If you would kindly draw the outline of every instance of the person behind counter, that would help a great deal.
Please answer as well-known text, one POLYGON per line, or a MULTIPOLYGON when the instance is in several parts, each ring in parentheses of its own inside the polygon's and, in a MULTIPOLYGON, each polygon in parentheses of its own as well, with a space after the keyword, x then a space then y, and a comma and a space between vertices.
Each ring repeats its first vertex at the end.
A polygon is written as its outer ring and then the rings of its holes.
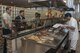
MULTIPOLYGON (((15 24, 17 31, 21 31, 22 30, 21 27, 22 23, 25 19, 24 14, 24 10, 20 10, 19 13, 19 14, 15 19, 16 23, 15 24)), ((23 28, 24 28, 24 27, 23 26, 23 28)))
MULTIPOLYGON (((8 35, 12 33, 12 24, 11 11, 12 11, 11 7, 6 7, 6 12, 2 14, 2 29, 4 40, 3 53, 7 53, 8 51, 8 49, 11 49, 7 46, 10 45, 7 40, 6 38, 7 38, 11 37, 8 35)), ((10 41, 9 40, 9 42, 10 42, 10 41)))
POLYGON ((48 18, 52 18, 52 10, 53 9, 49 8, 47 13, 46 14, 47 19, 48 18))
POLYGON ((66 13, 65 16, 66 21, 67 19, 67 23, 65 24, 69 25, 65 27, 68 29, 69 29, 69 34, 70 46, 70 51, 67 53, 76 53, 76 48, 79 35, 78 31, 78 27, 76 19, 72 17, 73 16, 69 13, 66 13))
POLYGON ((34 27, 42 26, 41 25, 41 19, 40 21, 41 14, 37 12, 35 14, 35 18, 33 22, 34 22, 34 27))
POLYGON ((46 20, 44 23, 44 25, 49 25, 53 23, 53 20, 51 19, 48 19, 48 18, 53 18, 52 11, 51 7, 50 9, 49 7, 48 11, 45 16, 46 18, 47 19, 49 20, 46 20))

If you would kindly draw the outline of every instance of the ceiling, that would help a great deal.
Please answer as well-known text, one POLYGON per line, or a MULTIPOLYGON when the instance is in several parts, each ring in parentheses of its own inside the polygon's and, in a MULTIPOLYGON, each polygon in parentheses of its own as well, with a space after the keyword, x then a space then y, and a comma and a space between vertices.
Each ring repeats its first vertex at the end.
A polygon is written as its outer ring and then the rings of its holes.
POLYGON ((30 3, 29 4, 27 0, 0 0, 0 4, 13 6, 23 7, 27 7, 25 8, 30 7, 36 6, 34 7, 41 6, 39 5, 30 3))
MULTIPOLYGON (((33 7, 45 7, 43 6, 48 7, 49 7, 49 1, 51 0, 41 1, 37 2, 39 1, 36 2, 32 2, 28 3, 28 0, 0 0, 0 4, 13 6, 22 7, 28 8, 33 7)), ((53 0, 52 0, 53 4, 52 2, 52 6, 55 6, 55 2, 53 2, 58 0, 53 0)), ((62 2, 61 5, 63 3, 65 5, 61 0, 58 1, 61 1, 62 2)), ((60 5, 59 3, 58 5, 60 5)))
POLYGON ((74 4, 76 4, 80 3, 80 0, 74 0, 74 4))

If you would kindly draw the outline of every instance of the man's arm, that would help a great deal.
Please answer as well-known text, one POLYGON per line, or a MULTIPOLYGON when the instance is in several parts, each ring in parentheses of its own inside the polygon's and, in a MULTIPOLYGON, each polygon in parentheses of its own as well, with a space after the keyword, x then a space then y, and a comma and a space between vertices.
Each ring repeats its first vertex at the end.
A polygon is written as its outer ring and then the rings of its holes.
POLYGON ((5 25, 10 29, 12 28, 12 25, 8 23, 7 15, 5 14, 3 14, 2 18, 5 25))
POLYGON ((68 25, 66 28, 70 29, 71 30, 75 30, 77 22, 76 21, 72 21, 69 27, 68 25))
POLYGON ((71 30, 75 30, 75 26, 70 25, 72 26, 67 25, 63 25, 59 27, 64 28, 66 28, 71 30))
POLYGON ((8 20, 7 19, 3 19, 4 24, 10 29, 12 29, 12 25, 8 23, 8 20))
POLYGON ((67 26, 66 28, 71 30, 75 30, 75 27, 71 26, 67 26))

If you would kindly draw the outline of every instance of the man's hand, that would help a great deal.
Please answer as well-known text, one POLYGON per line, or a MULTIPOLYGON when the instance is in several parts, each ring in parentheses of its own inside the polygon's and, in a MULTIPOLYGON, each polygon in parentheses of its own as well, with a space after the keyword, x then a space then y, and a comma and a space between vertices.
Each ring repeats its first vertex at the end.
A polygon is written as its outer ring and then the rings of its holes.
POLYGON ((12 30, 12 26, 13 25, 9 24, 9 29, 12 30))

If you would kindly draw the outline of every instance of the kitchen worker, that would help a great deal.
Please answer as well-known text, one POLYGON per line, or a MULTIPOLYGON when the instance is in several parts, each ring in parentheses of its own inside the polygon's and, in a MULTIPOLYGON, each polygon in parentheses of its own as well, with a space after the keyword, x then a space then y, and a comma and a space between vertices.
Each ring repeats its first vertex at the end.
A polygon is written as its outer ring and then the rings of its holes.
POLYGON ((48 18, 52 18, 52 10, 53 9, 49 8, 47 13, 46 14, 47 19, 48 18))
POLYGON ((47 19, 44 23, 44 25, 48 25, 52 24, 53 20, 52 22, 52 19, 49 20, 48 18, 53 18, 52 14, 52 10, 53 9, 49 8, 46 14, 47 15, 45 15, 48 20, 47 19))
POLYGON ((67 23, 65 24, 69 25, 65 27, 68 29, 69 29, 69 35, 70 45, 70 49, 69 53, 76 53, 76 50, 78 38, 79 37, 78 28, 77 20, 75 18, 74 19, 70 13, 66 13, 65 16, 66 21, 67 19, 67 23))
POLYGON ((5 53, 9 52, 10 49, 11 48, 7 46, 10 45, 10 41, 9 41, 5 38, 7 38, 11 37, 8 35, 12 33, 12 24, 11 11, 12 11, 11 7, 6 7, 6 12, 2 14, 2 29, 4 40, 3 53, 5 53))
POLYGON ((23 29, 20 29, 25 27, 21 27, 23 22, 25 21, 24 12, 24 10, 20 10, 19 13, 19 14, 15 19, 16 23, 15 24, 17 31, 21 31, 23 29))
POLYGON ((33 20, 34 24, 34 27, 38 27, 41 26, 41 19, 40 21, 41 14, 37 12, 35 14, 35 19, 33 20))

